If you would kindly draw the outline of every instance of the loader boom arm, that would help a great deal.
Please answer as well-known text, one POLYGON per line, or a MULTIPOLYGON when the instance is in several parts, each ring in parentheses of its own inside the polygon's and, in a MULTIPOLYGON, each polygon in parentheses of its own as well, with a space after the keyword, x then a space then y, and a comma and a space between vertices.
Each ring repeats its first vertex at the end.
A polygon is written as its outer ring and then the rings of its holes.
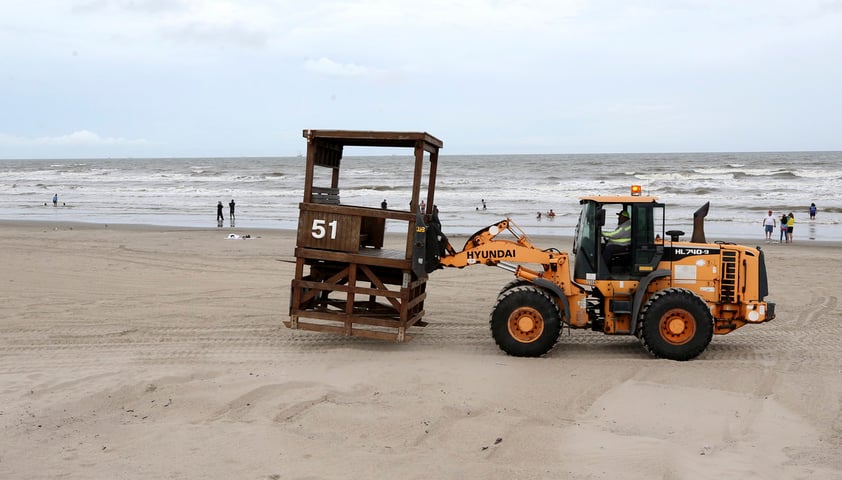
POLYGON ((550 265, 557 265, 562 258, 567 256, 554 249, 542 250, 534 246, 523 231, 508 218, 489 226, 477 232, 470 237, 461 251, 456 252, 451 248, 447 249, 449 253, 441 257, 440 262, 442 266, 460 268, 471 265, 480 264, 491 266, 497 266, 502 262, 541 264, 545 270, 550 269, 550 265), (516 240, 494 239, 500 234, 507 231, 513 235, 516 240))

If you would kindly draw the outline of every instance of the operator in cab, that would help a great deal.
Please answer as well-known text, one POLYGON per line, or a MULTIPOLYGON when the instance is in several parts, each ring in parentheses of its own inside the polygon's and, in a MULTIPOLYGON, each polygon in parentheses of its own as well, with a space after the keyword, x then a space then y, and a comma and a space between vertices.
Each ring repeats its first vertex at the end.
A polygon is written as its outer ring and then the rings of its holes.
POLYGON ((602 261, 606 264, 610 263, 612 256, 629 251, 631 244, 631 225, 629 213, 624 209, 617 213, 618 219, 618 224, 617 228, 611 231, 604 231, 602 234, 606 243, 603 252, 602 261))

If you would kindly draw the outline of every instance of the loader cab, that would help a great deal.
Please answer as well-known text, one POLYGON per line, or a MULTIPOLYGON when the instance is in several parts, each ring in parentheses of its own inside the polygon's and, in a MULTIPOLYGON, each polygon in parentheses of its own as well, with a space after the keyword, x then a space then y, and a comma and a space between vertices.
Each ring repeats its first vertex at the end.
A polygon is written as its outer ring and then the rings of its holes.
POLYGON ((582 208, 573 245, 574 261, 574 277, 577 281, 585 283, 589 280, 621 279, 636 279, 644 276, 655 270, 663 254, 664 222, 664 205, 657 202, 654 197, 628 196, 615 197, 588 197, 581 199, 582 208), (614 231, 618 225, 618 214, 621 210, 630 216, 630 241, 626 249, 611 249, 610 255, 606 255, 604 232, 614 231))

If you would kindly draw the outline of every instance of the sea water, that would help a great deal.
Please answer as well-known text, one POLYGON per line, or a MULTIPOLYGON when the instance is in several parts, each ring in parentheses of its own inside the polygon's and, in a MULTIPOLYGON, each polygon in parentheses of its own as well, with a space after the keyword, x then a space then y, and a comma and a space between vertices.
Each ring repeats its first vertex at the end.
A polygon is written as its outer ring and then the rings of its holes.
MULTIPOLYGON (((711 207, 705 226, 708 239, 764 239, 761 221, 770 208, 778 219, 782 213, 795 213, 795 240, 842 240, 842 152, 773 152, 765 153, 582 154, 530 155, 440 155, 434 194, 445 234, 469 234, 509 216, 529 235, 572 235, 578 216, 580 197, 594 195, 627 195, 632 184, 666 204, 667 228, 692 232, 692 213, 708 201, 711 207), (808 207, 815 202, 819 213, 814 221, 809 220, 808 207), (553 219, 545 215, 551 209, 557 214, 553 219)), ((228 202, 236 201, 236 228, 297 229, 298 205, 303 196, 305 159, 300 157, 22 160, 0 160, 0 219, 21 220, 73 221, 106 224, 144 224, 193 227, 216 227, 216 203, 224 205, 225 227, 229 227, 228 202), (58 207, 52 205, 53 195, 58 194, 58 207)), ((365 156, 346 151, 340 172, 340 197, 343 204, 377 207, 386 199, 390 208, 408 210, 414 162, 410 155, 365 156)))

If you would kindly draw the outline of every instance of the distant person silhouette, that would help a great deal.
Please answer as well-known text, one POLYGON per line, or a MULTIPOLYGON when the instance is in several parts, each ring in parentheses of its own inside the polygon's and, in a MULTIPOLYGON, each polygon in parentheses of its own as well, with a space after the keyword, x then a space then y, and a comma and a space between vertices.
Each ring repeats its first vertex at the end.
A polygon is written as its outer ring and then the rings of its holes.
POLYGON ((217 219, 218 227, 222 227, 223 225, 224 218, 223 213, 223 205, 221 201, 219 201, 217 207, 217 219))
POLYGON ((55 193, 52 199, 53 206, 56 207, 58 202, 58 197, 55 193))

